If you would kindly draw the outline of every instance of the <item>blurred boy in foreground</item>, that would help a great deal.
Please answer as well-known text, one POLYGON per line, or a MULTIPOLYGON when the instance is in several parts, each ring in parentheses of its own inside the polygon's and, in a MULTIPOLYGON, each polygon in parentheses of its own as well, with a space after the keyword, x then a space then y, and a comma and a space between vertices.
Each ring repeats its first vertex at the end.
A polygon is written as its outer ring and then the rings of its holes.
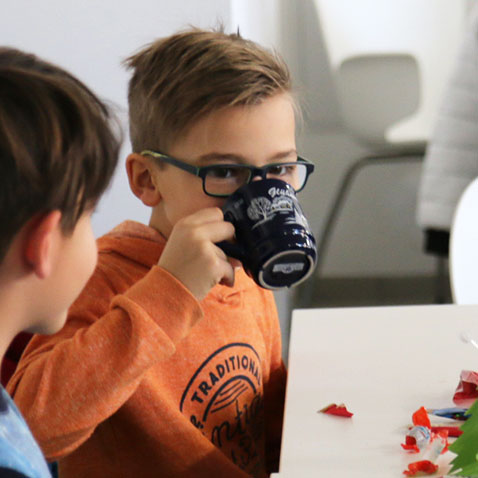
MULTIPOLYGON (((90 222, 92 210, 108 183, 116 166, 119 143, 109 126, 109 113, 103 104, 81 83, 65 71, 34 56, 14 49, 0 48, 0 216, 2 220, 0 236, 0 357, 4 354, 10 342, 21 330, 50 335, 64 326, 68 308, 78 295, 93 272, 97 259, 97 250, 90 222)), ((18 411, 4 389, 0 385, 0 477, 50 477, 45 460, 18 411)))

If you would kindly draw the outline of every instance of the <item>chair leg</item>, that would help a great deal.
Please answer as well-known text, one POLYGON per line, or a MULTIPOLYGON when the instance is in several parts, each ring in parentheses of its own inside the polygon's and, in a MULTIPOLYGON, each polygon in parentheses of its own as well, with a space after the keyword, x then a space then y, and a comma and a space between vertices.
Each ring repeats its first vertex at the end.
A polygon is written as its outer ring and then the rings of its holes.
POLYGON ((301 303, 304 307, 310 307, 313 302, 313 296, 317 283, 321 276, 321 271, 328 248, 331 236, 339 215, 341 211, 353 180, 360 170, 367 165, 386 164, 399 161, 404 162, 411 162, 422 161, 424 150, 413 151, 397 154, 386 153, 362 157, 352 163, 348 168, 343 176, 329 211, 326 217, 321 231, 318 235, 317 245, 318 255, 316 267, 313 275, 306 281, 302 284, 301 303))
POLYGON ((438 256, 436 260, 436 274, 435 291, 435 295, 434 302, 438 304, 443 304, 449 302, 449 281, 447 273, 448 271, 447 262, 447 258, 440 256, 438 256))

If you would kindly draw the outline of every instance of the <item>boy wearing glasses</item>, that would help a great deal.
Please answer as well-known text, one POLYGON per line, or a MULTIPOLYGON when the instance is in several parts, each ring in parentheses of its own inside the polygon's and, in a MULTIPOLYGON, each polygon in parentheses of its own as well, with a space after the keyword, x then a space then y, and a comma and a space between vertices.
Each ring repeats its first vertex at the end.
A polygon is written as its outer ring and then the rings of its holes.
POLYGON ((70 312, 66 327, 53 339, 34 337, 9 385, 49 459, 60 459, 60 477, 266 477, 278 467, 286 372, 281 357, 280 329, 272 293, 258 287, 215 243, 234 238, 234 226, 224 220, 221 209, 226 197, 247 182, 269 176, 284 179, 300 191, 312 167, 296 157, 294 106, 288 69, 279 58, 237 35, 192 29, 154 42, 126 61, 133 74, 129 87, 130 127, 133 150, 126 162, 131 191, 152 210, 149 227, 129 220, 99 240, 100 257, 96 273, 70 312))

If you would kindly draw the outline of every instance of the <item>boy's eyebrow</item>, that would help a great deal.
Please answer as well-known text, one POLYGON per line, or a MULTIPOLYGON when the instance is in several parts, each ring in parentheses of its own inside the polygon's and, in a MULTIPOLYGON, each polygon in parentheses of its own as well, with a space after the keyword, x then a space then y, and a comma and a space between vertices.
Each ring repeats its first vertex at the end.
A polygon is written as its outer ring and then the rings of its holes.
POLYGON ((295 149, 291 149, 291 150, 280 152, 275 155, 271 158, 271 161, 274 161, 287 158, 291 156, 295 156, 293 157, 297 158, 297 150, 295 149))
MULTIPOLYGON (((201 163, 212 163, 216 161, 236 163, 243 164, 250 164, 246 157, 238 154, 213 152, 201 156, 198 158, 201 163)), ((290 150, 277 153, 268 159, 267 162, 272 162, 286 158, 292 156, 297 157, 297 152, 295 148, 290 150)))
POLYGON ((245 157, 240 155, 235 154, 227 153, 212 152, 199 157, 199 161, 202 163, 213 163, 218 161, 236 163, 246 163, 247 161, 245 157))

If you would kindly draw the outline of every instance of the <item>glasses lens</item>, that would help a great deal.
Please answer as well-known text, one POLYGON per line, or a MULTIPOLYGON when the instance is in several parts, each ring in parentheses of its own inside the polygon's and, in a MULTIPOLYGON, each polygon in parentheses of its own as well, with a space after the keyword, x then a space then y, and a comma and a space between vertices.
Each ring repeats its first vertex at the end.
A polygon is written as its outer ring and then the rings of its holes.
POLYGON ((250 175, 250 170, 245 167, 239 165, 235 166, 213 166, 209 168, 204 178, 204 185, 206 192, 210 194, 223 196, 232 194, 234 192, 249 181, 250 175))
POLYGON ((271 165, 267 170, 267 177, 272 178, 279 179, 288 183, 297 191, 301 189, 304 185, 306 181, 308 173, 307 167, 304 163, 296 162, 294 163, 288 163, 271 165))

